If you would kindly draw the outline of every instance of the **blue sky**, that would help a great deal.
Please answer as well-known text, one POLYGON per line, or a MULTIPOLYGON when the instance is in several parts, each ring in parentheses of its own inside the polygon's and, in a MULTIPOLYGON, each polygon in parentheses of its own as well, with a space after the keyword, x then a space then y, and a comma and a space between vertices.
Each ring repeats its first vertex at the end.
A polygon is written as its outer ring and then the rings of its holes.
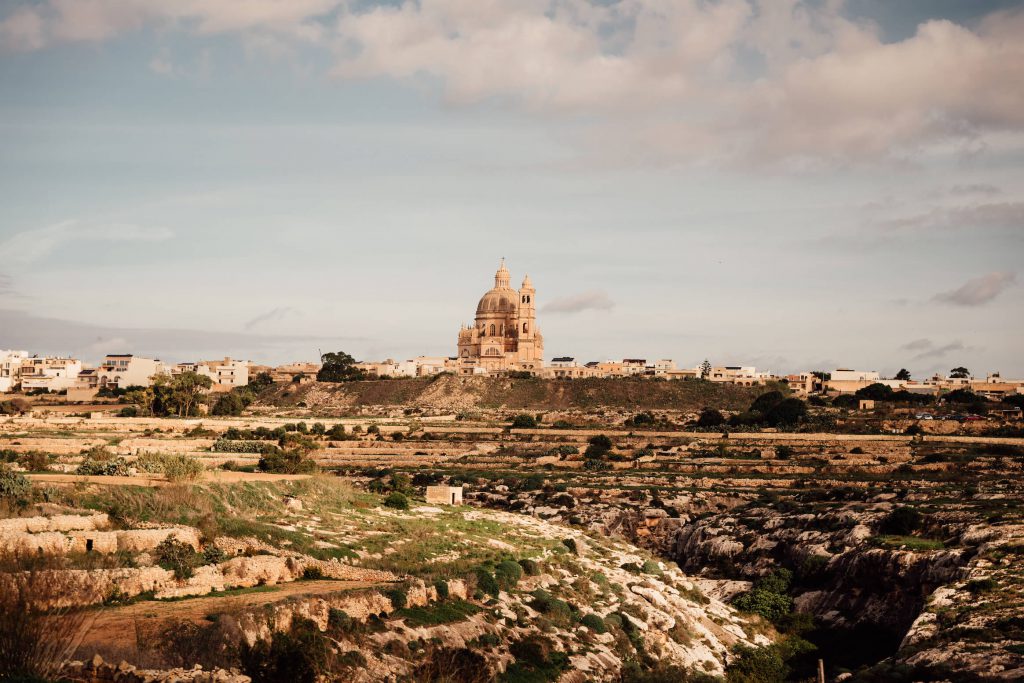
POLYGON ((107 352, 147 353, 171 360, 227 354, 271 362, 314 358, 319 350, 344 349, 363 359, 453 353, 458 325, 469 320, 502 255, 517 281, 528 271, 536 286, 548 356, 574 355, 583 360, 641 356, 755 365, 778 372, 845 366, 922 375, 960 365, 1022 377, 1024 177, 1024 13, 1012 2, 750 1, 688 2, 548 0, 357 3, 332 0, 192 0, 168 4, 137 0, 49 0, 0 4, 0 346, 95 358, 107 352))

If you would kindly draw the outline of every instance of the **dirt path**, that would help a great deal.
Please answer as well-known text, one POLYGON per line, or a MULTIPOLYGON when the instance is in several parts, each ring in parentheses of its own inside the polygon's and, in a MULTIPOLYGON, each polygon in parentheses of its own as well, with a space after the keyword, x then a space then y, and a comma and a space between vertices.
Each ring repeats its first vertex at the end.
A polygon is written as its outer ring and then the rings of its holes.
MULTIPOLYGON (((164 486, 169 484, 162 475, 106 476, 90 476, 70 474, 47 474, 31 474, 25 475, 33 482, 56 484, 65 484, 88 483, 116 486, 164 486)), ((268 482, 302 480, 312 476, 307 474, 281 474, 240 472, 217 470, 205 471, 201 481, 209 483, 268 482)))
POLYGON ((373 587, 381 584, 370 582, 334 580, 319 580, 288 583, 253 591, 217 596, 208 596, 169 601, 146 601, 120 607, 97 608, 86 619, 75 646, 75 659, 87 660, 98 652, 108 661, 118 661, 123 658, 133 662, 138 661, 138 656, 161 644, 159 635, 168 624, 175 621, 189 621, 195 623, 205 623, 209 615, 272 604, 294 597, 307 597, 373 587))

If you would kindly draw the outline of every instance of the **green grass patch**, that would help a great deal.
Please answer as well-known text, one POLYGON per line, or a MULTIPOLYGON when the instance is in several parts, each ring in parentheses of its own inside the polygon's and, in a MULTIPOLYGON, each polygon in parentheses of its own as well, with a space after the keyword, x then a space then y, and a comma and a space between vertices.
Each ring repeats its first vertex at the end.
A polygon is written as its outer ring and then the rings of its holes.
POLYGON ((940 540, 922 538, 914 536, 884 535, 872 537, 868 542, 875 546, 890 549, 897 549, 904 548, 908 550, 922 551, 937 550, 941 550, 945 548, 945 544, 940 540))
POLYGON ((409 607, 398 610, 393 613, 394 616, 404 619, 406 625, 411 627, 440 625, 462 621, 481 611, 480 607, 463 600, 454 600, 447 602, 437 603, 422 607, 409 607))

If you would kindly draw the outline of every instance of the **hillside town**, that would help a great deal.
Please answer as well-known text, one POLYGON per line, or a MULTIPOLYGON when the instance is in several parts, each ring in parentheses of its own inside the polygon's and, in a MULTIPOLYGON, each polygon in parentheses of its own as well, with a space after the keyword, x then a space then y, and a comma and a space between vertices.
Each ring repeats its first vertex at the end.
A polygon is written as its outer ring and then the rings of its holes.
MULTIPOLYGON (((620 360, 581 361, 572 356, 558 356, 544 361, 544 340, 537 323, 536 291, 528 274, 517 291, 510 286, 511 276, 503 258, 494 277, 494 286, 479 299, 473 325, 464 325, 459 329, 456 356, 419 356, 405 360, 355 361, 353 378, 396 379, 434 376, 446 373, 463 376, 526 376, 557 380, 608 378, 632 378, 671 381, 697 380, 747 387, 784 384, 797 396, 853 394, 875 384, 892 390, 932 396, 963 389, 993 400, 1024 393, 1024 379, 1003 379, 997 371, 978 379, 963 367, 954 368, 947 374, 914 380, 906 369, 889 379, 877 371, 841 368, 781 374, 742 365, 714 365, 707 360, 693 367, 679 367, 673 359, 624 358, 620 360)), ((160 378, 193 373, 210 379, 210 393, 226 392, 249 383, 249 378, 265 372, 273 382, 305 382, 317 379, 323 364, 303 361, 277 366, 270 366, 232 358, 173 363, 126 353, 108 354, 95 368, 76 358, 31 354, 23 350, 0 350, 0 393, 61 394, 70 402, 90 401, 105 391, 150 386, 160 378)))

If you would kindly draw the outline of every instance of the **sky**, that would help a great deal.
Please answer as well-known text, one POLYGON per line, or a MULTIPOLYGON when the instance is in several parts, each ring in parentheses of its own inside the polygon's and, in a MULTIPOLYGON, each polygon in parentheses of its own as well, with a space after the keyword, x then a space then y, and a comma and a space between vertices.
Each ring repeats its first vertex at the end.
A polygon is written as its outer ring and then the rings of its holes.
POLYGON ((628 357, 673 358, 680 364, 752 365, 777 373, 843 367, 923 376, 957 367, 1024 378, 1024 6, 993 0, 391 0, 0 0, 0 348, 75 355, 91 362, 116 351, 176 360, 229 356, 273 363, 315 359, 321 351, 345 350, 361 360, 455 354, 458 325, 469 323, 503 256, 516 285, 528 272, 537 290, 538 318, 548 358, 569 355, 583 361, 628 357))

